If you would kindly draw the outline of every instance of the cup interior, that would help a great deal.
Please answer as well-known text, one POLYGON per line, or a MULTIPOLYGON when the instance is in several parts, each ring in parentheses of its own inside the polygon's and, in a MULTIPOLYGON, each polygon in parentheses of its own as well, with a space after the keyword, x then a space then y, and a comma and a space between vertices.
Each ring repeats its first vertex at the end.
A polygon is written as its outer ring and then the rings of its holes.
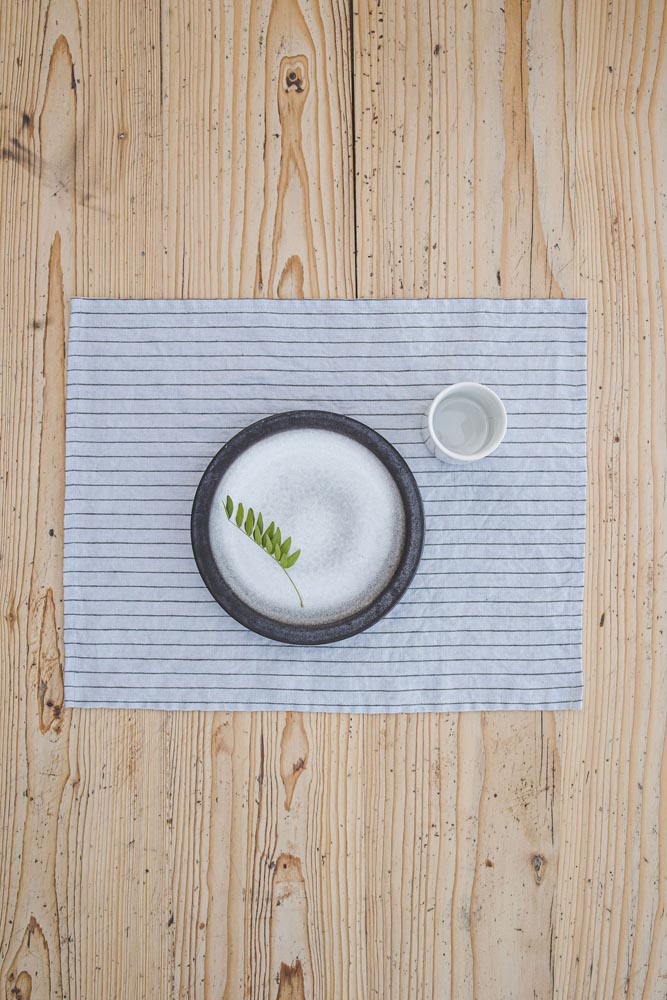
POLYGON ((471 460, 483 457, 495 449, 503 438, 506 428, 506 412, 501 400, 490 388, 477 383, 461 383, 444 390, 434 401, 430 416, 430 430, 436 443, 449 455, 464 460, 471 460))

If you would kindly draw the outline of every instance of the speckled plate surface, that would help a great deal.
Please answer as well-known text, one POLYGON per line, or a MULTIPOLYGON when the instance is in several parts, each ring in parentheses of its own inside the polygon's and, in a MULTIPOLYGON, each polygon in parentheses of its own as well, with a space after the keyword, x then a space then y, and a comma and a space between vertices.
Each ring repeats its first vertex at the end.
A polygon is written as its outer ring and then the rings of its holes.
POLYGON ((424 513, 417 484, 405 461, 387 440, 360 421, 326 411, 302 410, 276 414, 250 425, 227 442, 210 463, 199 485, 192 508, 191 533, 194 555, 203 580, 216 601, 241 624, 263 636, 283 642, 308 645, 338 641, 365 630, 382 618, 402 598, 416 571, 423 547, 424 513), (281 539, 291 538, 289 552, 301 551, 289 574, 243 530, 248 507, 256 518, 261 511, 264 531, 272 522, 281 528, 281 539), (229 520, 225 507, 227 495, 235 502, 234 515, 229 520), (235 522, 238 502, 245 507, 241 529, 235 522))

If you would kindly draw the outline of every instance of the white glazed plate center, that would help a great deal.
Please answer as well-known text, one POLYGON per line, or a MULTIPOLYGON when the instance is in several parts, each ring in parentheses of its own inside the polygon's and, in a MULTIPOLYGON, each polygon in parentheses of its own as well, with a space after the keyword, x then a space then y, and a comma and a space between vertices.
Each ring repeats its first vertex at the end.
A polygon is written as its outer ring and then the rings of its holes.
POLYGON ((253 609, 285 624, 321 624, 335 621, 366 608, 388 585, 400 561, 405 538, 405 515, 398 487, 384 464, 368 448, 337 432, 315 429, 295 429, 270 436, 245 450, 225 472, 214 496, 209 525, 212 553, 228 585, 253 609), (280 527, 283 537, 292 536, 291 551, 301 548, 300 558, 289 572, 303 597, 304 609, 283 570, 226 516, 224 506, 226 495, 263 515, 265 527, 272 521, 280 527))

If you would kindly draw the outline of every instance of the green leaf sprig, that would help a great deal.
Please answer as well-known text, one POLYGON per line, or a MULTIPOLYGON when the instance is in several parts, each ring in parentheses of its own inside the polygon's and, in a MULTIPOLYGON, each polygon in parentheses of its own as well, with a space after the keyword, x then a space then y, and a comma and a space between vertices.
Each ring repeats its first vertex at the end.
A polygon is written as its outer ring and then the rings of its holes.
POLYGON ((239 502, 236 507, 231 497, 227 495, 225 503, 225 510, 228 520, 255 542, 265 553, 276 561, 287 577, 299 598, 300 606, 304 607, 302 596, 288 571, 295 565, 301 553, 300 548, 290 552, 292 541, 291 536, 283 540, 280 528, 275 525, 273 521, 265 528, 263 516, 261 512, 255 515, 252 507, 245 508, 243 503, 239 502))

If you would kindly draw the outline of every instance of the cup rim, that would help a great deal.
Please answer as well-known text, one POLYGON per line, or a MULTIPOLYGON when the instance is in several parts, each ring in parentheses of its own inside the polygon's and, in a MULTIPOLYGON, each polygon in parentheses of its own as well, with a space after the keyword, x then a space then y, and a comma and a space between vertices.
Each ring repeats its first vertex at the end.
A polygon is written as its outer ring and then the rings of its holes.
POLYGON ((491 454, 498 448, 505 436, 507 428, 507 414, 505 406, 499 395, 486 384, 468 380, 454 383, 444 388, 435 396, 430 405, 427 416, 428 432, 436 447, 446 456, 458 462, 471 462, 480 460, 491 454), (501 415, 501 428, 496 440, 473 454, 462 454, 449 449, 441 440, 434 428, 434 415, 442 400, 456 390, 466 389, 468 388, 480 389, 487 394, 498 404, 501 415))

